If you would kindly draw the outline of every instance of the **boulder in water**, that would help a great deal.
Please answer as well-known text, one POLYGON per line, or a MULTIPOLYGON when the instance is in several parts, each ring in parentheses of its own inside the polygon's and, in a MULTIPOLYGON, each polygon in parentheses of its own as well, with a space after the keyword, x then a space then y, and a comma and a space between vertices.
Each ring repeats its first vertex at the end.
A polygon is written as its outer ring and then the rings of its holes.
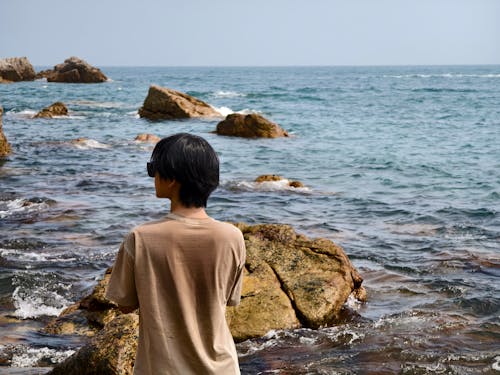
POLYGON ((142 106, 139 110, 140 117, 147 118, 151 120, 174 119, 179 119, 205 117, 221 117, 221 114, 208 104, 196 98, 181 92, 155 85, 151 85, 149 89, 148 94, 142 106))
POLYGON ((251 114, 245 115, 236 113, 229 115, 222 121, 217 124, 216 133, 220 135, 231 136, 235 136, 247 138, 267 138, 288 137, 288 133, 277 124, 270 121, 258 114, 251 114))
POLYGON ((61 102, 56 102, 51 105, 43 109, 34 116, 34 118, 52 118, 55 116, 64 116, 68 115, 68 110, 65 104, 61 102))
POLYGON ((0 106, 0 157, 3 157, 8 155, 11 151, 11 147, 7 140, 7 139, 3 132, 2 120, 3 110, 2 106, 0 106))
POLYGON ((10 58, 0 59, 0 82, 8 82, 29 81, 33 81, 35 78, 35 71, 32 65, 26 57, 16 57, 10 58))
POLYGON ((286 181, 290 187, 297 188, 302 188, 306 186, 301 182, 299 181, 290 181, 278 175, 270 174, 272 175, 262 175, 256 178, 255 182, 259 183, 268 182, 286 181))
POLYGON ((138 134, 134 140, 138 142, 154 143, 155 144, 161 140, 161 138, 155 135, 146 133, 140 133, 142 134, 138 134))
POLYGON ((37 78, 45 77, 48 82, 75 83, 99 83, 107 81, 108 79, 100 69, 92 66, 85 61, 77 57, 70 57, 62 63, 57 65, 51 70, 47 70, 40 72, 37 76, 37 78))

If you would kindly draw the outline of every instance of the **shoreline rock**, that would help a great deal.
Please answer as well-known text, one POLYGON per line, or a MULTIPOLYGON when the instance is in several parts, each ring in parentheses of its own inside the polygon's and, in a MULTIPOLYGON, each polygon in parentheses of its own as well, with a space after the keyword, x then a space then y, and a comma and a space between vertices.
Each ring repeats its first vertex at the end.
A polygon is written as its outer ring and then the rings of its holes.
POLYGON ((194 97, 178 91, 156 85, 151 85, 142 107, 138 111, 140 117, 152 120, 168 120, 205 117, 222 117, 222 115, 208 104, 194 97))
POLYGON ((161 140, 161 138, 153 134, 145 133, 141 133, 136 136, 134 140, 137 142, 140 142, 151 143, 155 144, 161 140))
POLYGON ((35 71, 32 65, 26 57, 15 57, 11 58, 0 59, 0 83, 7 83, 23 81, 33 81, 35 78, 35 71))
POLYGON ((64 103, 60 102, 56 102, 43 109, 34 116, 33 118, 52 118, 55 116, 67 116, 68 114, 68 109, 64 103))
POLYGON ((2 122, 3 112, 3 108, 0 104, 0 157, 4 157, 10 154, 11 152, 11 147, 7 140, 6 136, 3 132, 3 126, 2 122))
MULTIPOLYGON (((296 233, 289 225, 273 224, 249 225, 238 223, 237 227, 243 232, 247 249, 247 256, 241 302, 239 306, 226 308, 226 315, 234 340, 238 342, 251 338, 260 337, 275 329, 315 328, 334 325, 345 318, 346 312, 344 305, 350 295, 366 301, 366 292, 362 285, 362 279, 341 248, 327 239, 311 239, 296 233)), ((53 334, 82 334, 93 337, 90 342, 61 364, 55 366, 51 374, 94 374, 92 366, 100 366, 101 374, 129 374, 133 365, 137 341, 138 313, 122 314, 113 303, 104 298, 104 293, 110 274, 109 268, 92 294, 66 310, 46 327, 45 332, 53 334)))
POLYGON ((229 115, 222 121, 218 123, 215 131, 218 135, 242 137, 247 138, 266 138, 289 137, 288 133, 277 124, 272 122, 257 114, 250 114, 246 115, 234 113, 229 115))
POLYGON ((54 66, 53 70, 46 70, 39 72, 36 76, 37 79, 42 78, 46 78, 48 82, 71 83, 101 83, 107 81, 108 79, 101 70, 88 64, 86 61, 74 56, 67 59, 62 63, 54 66))

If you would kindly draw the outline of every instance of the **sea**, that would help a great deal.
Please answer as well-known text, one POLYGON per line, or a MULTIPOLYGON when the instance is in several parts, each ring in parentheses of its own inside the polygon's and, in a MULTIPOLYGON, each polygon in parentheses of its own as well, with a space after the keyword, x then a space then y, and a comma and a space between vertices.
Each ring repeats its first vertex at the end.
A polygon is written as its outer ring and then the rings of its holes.
POLYGON ((67 307, 90 292, 107 267, 111 266, 124 235, 135 225, 162 217, 169 211, 169 202, 155 198, 153 181, 145 171, 154 145, 133 140, 142 132, 164 137, 179 132, 195 133, 210 141, 221 159, 221 184, 209 201, 208 213, 217 219, 232 222, 289 224, 299 233, 313 238, 324 237, 341 245, 363 278, 369 299, 364 303, 351 298, 346 303, 346 317, 335 326, 316 329, 274 330, 261 337, 237 344, 241 374, 500 374, 500 66, 379 66, 375 67, 102 67, 110 81, 99 84, 60 84, 40 80, 0 85, 0 104, 4 107, 3 128, 14 152, 0 163, 0 374, 42 374, 83 346, 83 338, 52 336, 41 331, 45 324, 67 307), (205 101, 225 115, 232 113, 257 113, 282 126, 291 136, 273 139, 245 139, 214 134, 219 119, 194 119, 152 122, 137 116, 151 83, 181 91, 205 101), (51 119, 32 119, 35 113, 58 100, 69 107, 69 115, 51 119), (263 174, 275 174, 304 183, 305 188, 291 188, 282 182, 258 184, 254 179, 263 174))

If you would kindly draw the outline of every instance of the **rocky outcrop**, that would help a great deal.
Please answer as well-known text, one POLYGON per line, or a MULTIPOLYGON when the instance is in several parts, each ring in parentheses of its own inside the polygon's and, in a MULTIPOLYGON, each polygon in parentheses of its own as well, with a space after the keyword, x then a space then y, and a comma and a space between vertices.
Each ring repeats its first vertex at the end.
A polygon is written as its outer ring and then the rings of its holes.
MULTIPOLYGON (((261 336, 274 329, 290 329, 302 327, 316 328, 336 324, 345 312, 344 305, 351 294, 362 300, 367 299, 362 283, 362 279, 342 249, 327 239, 310 239, 297 233, 288 225, 271 224, 257 225, 235 224, 244 234, 247 255, 240 306, 226 308, 226 317, 235 341, 261 336)), ((109 278, 109 270, 91 295, 87 297, 49 324, 46 331, 53 334, 71 334, 90 331, 82 328, 81 323, 86 319, 89 325, 93 324, 93 333, 97 332, 91 342, 67 360, 54 368, 52 374, 74 373, 79 374, 128 374, 134 360, 133 355, 137 345, 137 315, 133 314, 121 314, 114 304, 104 299, 104 290, 109 278), (79 324, 71 326, 72 316, 77 316, 79 324), (95 372, 92 366, 100 366, 100 372, 95 372), (122 372, 116 372, 119 366, 122 372)))
POLYGON ((285 181, 288 185, 289 186, 295 188, 301 188, 305 187, 303 183, 299 181, 291 181, 282 177, 278 175, 270 174, 272 175, 262 175, 256 178, 255 182, 260 183, 266 182, 270 182, 285 181))
POLYGON ((76 375, 132 375, 137 345, 139 319, 137 314, 125 314, 118 317, 108 324, 105 329, 92 338, 89 343, 63 362, 54 367, 55 368, 47 374, 56 375, 65 375, 69 374, 76 375))
POLYGON ((142 134, 138 134, 134 140, 138 142, 154 143, 155 144, 161 140, 161 138, 155 135, 146 133, 140 133, 142 134))
POLYGON ((231 136, 235 136, 247 138, 267 138, 288 137, 288 133, 277 124, 272 122, 257 114, 250 114, 246 115, 240 114, 230 114, 222 121, 217 124, 216 133, 220 135, 231 136))
POLYGON ((0 157, 3 157, 8 155, 11 151, 11 147, 7 140, 6 136, 4 135, 3 130, 2 120, 3 110, 2 106, 0 106, 0 157))
POLYGON ((45 77, 48 82, 77 83, 98 83, 107 81, 108 79, 102 72, 101 70, 88 64, 87 62, 77 57, 70 57, 64 61, 64 63, 56 65, 53 70, 49 70, 43 71, 37 74, 37 78, 45 77))
POLYGON ((56 102, 51 105, 43 109, 34 116, 34 118, 52 118, 55 116, 64 116, 68 115, 68 109, 64 103, 60 102, 56 102))
POLYGON ((32 65, 26 57, 16 57, 10 58, 0 59, 0 82, 4 81, 5 82, 32 81, 35 79, 35 71, 32 65))
POLYGON ((139 110, 140 117, 146 118, 151 120, 174 119, 180 119, 202 117, 221 117, 222 115, 205 102, 181 92, 155 85, 151 85, 149 89, 148 94, 142 106, 139 110))

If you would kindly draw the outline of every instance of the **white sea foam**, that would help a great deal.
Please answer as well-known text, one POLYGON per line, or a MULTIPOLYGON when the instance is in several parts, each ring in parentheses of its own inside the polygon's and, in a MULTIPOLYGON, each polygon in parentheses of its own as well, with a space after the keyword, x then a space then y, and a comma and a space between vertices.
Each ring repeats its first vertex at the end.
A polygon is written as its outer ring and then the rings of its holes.
POLYGON ((45 286, 41 285, 29 291, 29 294, 19 286, 14 290, 12 297, 15 308, 14 316, 21 319, 29 319, 36 318, 40 316, 58 316, 66 306, 70 305, 72 303, 53 290, 48 290, 45 286))
POLYGON ((46 347, 38 348, 31 348, 23 346, 19 346, 14 349, 15 352, 12 357, 11 362, 11 367, 33 367, 37 366, 38 362, 42 360, 49 361, 53 364, 59 363, 63 361, 70 356, 76 352, 73 350, 68 350, 60 351, 46 347))
POLYGON ((30 212, 35 212, 43 210, 50 206, 45 202, 35 203, 28 200, 21 198, 16 199, 5 201, 0 201, 0 217, 2 219, 15 214, 30 212))
POLYGON ((112 146, 96 141, 98 140, 88 139, 79 139, 71 142, 71 144, 75 146, 76 148, 84 150, 93 149, 106 149, 111 147, 112 146))
POLYGON ((250 109, 246 108, 239 111, 235 111, 231 108, 222 106, 223 107, 216 107, 212 106, 213 110, 214 109, 220 113, 225 117, 230 114, 236 113, 241 114, 247 115, 248 114, 262 114, 262 112, 260 111, 250 109))
POLYGON ((500 371, 500 356, 496 356, 494 359, 495 362, 492 365, 492 369, 498 371, 500 371))
POLYGON ((227 91, 219 90, 211 95, 217 98, 227 98, 240 97, 244 97, 247 95, 242 93, 231 91, 227 91))
POLYGON ((102 102, 87 100, 77 100, 75 101, 71 101, 67 103, 86 107, 97 108, 103 108, 107 109, 114 108, 122 108, 127 106, 127 104, 122 102, 102 102))
POLYGON ((467 78, 500 78, 500 74, 471 74, 449 73, 445 73, 441 74, 414 74, 392 75, 384 75, 384 77, 391 78, 404 78, 402 79, 411 78, 467 78))

